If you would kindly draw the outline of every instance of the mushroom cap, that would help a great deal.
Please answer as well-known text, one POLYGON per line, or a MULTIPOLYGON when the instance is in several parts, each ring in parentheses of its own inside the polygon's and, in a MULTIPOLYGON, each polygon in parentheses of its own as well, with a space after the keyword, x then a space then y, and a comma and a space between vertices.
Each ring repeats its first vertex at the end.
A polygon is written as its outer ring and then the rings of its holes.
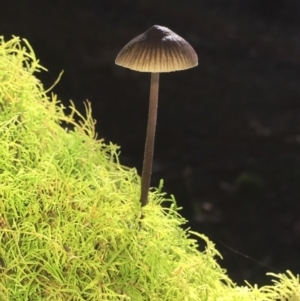
POLYGON ((190 44, 184 39, 169 29, 165 27, 154 25, 144 33, 131 40, 130 42, 123 47, 117 56, 115 62, 116 64, 136 71, 156 73, 176 71, 188 69, 198 65, 198 58, 196 53, 190 44))

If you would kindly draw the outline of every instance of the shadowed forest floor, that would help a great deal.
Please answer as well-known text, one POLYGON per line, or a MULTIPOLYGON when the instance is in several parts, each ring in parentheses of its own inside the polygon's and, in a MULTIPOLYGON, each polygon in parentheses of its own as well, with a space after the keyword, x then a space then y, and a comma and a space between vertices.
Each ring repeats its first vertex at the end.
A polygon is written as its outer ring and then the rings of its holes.
POLYGON ((141 169, 145 136, 150 75, 126 70, 114 65, 114 60, 118 52, 129 40, 155 24, 166 26, 185 38, 193 45, 199 57, 199 67, 186 71, 161 75, 158 124, 153 177, 153 186, 163 177, 167 194, 174 194, 193 230, 203 232, 215 242, 223 257, 221 264, 235 281, 242 283, 245 278, 251 283, 265 284, 265 273, 273 268, 281 272, 289 269, 296 273, 300 272, 300 97, 300 25, 299 21, 300 5, 296 0, 264 0, 200 1, 159 0, 119 1, 103 0, 80 1, 70 5, 70 1, 41 1, 37 7, 34 0, 18 1, 0 4, 1 17, 0 32, 8 38, 13 34, 29 40, 42 64, 49 69, 49 73, 39 76, 48 88, 62 69, 66 70, 62 80, 54 90, 65 103, 71 98, 82 108, 82 100, 89 99, 92 103, 99 137, 122 146, 122 164, 141 169), (250 260, 238 252, 255 259, 250 260))

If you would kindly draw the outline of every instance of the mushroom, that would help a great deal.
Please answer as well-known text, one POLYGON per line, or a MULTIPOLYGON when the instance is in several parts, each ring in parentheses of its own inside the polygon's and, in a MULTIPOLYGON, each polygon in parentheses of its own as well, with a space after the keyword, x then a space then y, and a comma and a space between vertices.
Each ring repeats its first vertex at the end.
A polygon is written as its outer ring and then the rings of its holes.
POLYGON ((116 58, 115 63, 123 67, 142 72, 151 72, 150 97, 147 130, 141 181, 141 194, 140 198, 141 206, 145 206, 148 201, 148 193, 150 185, 154 147, 154 143, 157 115, 157 111, 159 84, 159 73, 163 73, 188 69, 198 65, 198 58, 196 53, 190 44, 181 37, 169 29, 165 27, 154 25, 144 33, 133 39, 122 48, 116 58))

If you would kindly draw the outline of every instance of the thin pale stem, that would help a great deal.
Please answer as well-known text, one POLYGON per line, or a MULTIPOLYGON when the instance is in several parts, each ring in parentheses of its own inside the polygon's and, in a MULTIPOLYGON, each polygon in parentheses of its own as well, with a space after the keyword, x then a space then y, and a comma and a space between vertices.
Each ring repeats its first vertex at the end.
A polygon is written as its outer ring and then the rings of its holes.
POLYGON ((157 113, 158 100, 159 82, 159 73, 151 73, 150 97, 149 104, 149 108, 147 129, 146 140, 145 145, 143 167, 142 171, 141 186, 141 199, 140 197, 141 206, 145 206, 148 201, 148 193, 150 185, 151 178, 153 157, 154 149, 154 143, 156 127, 157 113))

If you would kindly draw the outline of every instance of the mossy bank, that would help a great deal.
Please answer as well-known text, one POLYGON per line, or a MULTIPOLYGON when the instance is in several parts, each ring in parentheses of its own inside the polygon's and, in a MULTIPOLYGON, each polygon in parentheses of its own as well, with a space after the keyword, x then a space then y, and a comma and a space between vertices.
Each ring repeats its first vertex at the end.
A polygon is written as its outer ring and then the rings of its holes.
POLYGON ((179 214, 174 200, 170 200, 170 209, 163 208, 161 204, 165 199, 160 187, 151 191, 148 205, 141 209, 139 199, 140 179, 135 170, 124 167, 118 162, 118 147, 112 144, 106 144, 96 137, 90 104, 86 101, 86 113, 83 117, 71 102, 68 115, 55 95, 46 90, 33 73, 43 71, 28 42, 15 37, 8 41, 0 39, 0 301, 27 301, 132 300, 170 300, 174 301, 191 300, 267 300, 284 299, 299 300, 299 279, 290 274, 273 275, 277 281, 271 286, 259 288, 250 286, 240 287, 234 285, 214 259, 218 254, 210 240, 203 235, 185 231, 179 226, 185 222, 179 214), (193 235, 203 240, 206 250, 200 253, 193 235))

